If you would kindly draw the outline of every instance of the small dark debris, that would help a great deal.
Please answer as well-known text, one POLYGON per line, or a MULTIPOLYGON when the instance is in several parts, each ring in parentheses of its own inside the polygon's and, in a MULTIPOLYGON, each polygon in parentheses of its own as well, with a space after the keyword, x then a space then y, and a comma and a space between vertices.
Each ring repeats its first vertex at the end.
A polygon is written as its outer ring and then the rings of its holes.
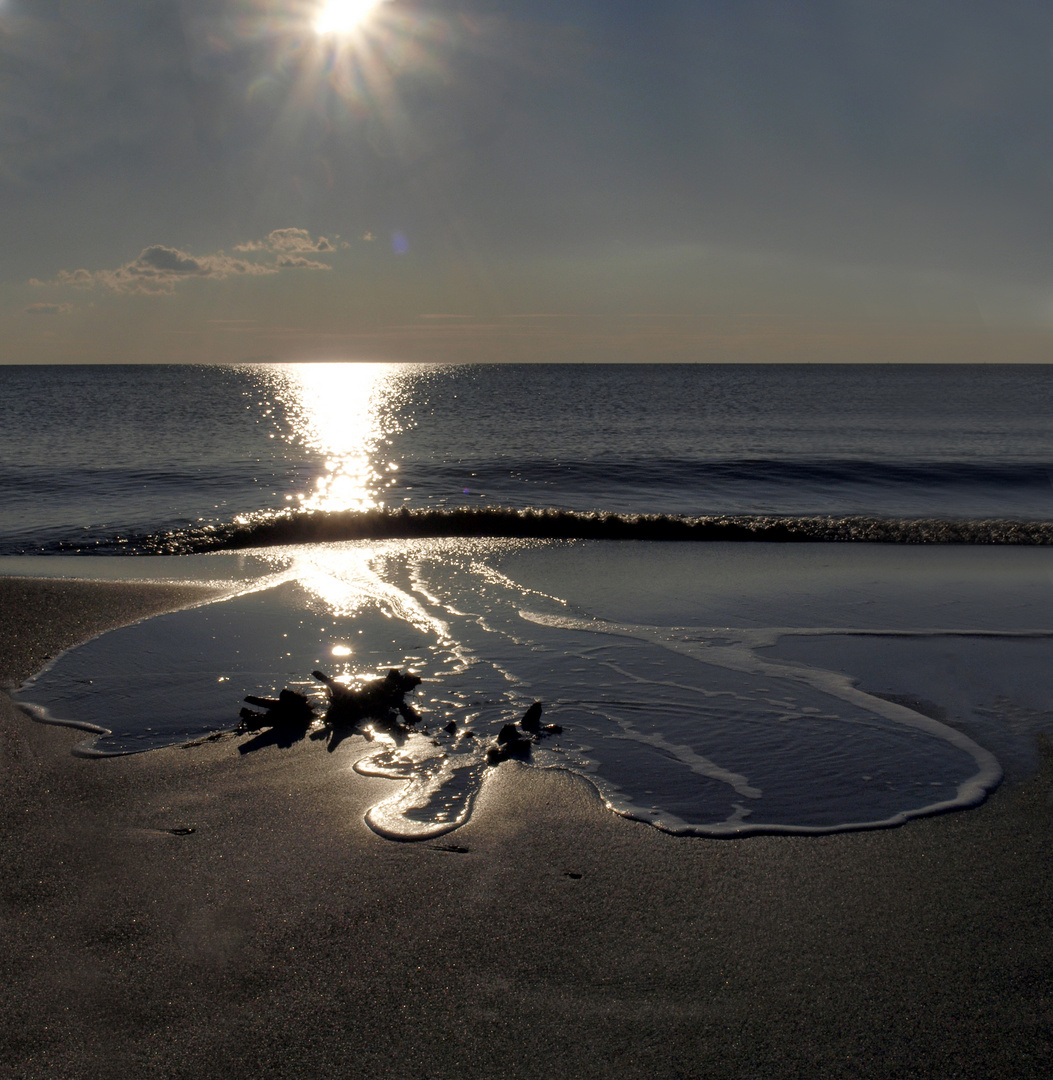
POLYGON ((451 844, 434 844, 429 846, 434 850, 455 853, 470 853, 470 848, 451 844))
POLYGON ((172 828, 161 830, 172 835, 179 836, 194 834, 197 830, 193 827, 176 827, 172 828))
POLYGON ((566 872, 565 876, 571 879, 577 880, 582 878, 584 876, 580 873, 576 872, 566 872))
POLYGON ((540 719, 542 714, 542 703, 536 700, 527 710, 520 722, 522 729, 534 734, 538 733, 541 729, 540 719))
POLYGON ((496 741, 487 749, 486 758, 488 764, 497 764, 513 756, 523 758, 529 756, 532 744, 531 739, 521 734, 513 724, 506 724, 499 733, 496 741))
POLYGON ((535 701, 528 709, 520 721, 520 727, 531 734, 536 736, 561 734, 563 730, 562 726, 555 724, 542 725, 540 721, 543 707, 541 701, 535 701))

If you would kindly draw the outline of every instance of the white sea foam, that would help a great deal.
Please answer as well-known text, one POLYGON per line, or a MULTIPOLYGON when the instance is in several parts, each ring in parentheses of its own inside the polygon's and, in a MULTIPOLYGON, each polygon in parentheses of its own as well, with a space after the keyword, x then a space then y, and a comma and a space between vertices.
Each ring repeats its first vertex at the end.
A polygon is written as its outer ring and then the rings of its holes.
MULTIPOLYGON (((672 628, 611 623, 606 621, 544 615, 522 611, 523 618, 541 625, 644 640, 705 663, 780 683, 802 683, 824 694, 851 704, 872 715, 938 738, 972 757, 977 771, 958 782, 956 796, 911 809, 903 809, 873 822, 853 821, 840 824, 839 829, 898 824, 909 818, 977 804, 1002 780, 1002 769, 995 756, 961 732, 915 710, 859 690, 846 675, 801 664, 771 662, 756 655, 755 648, 773 646, 783 637, 799 635, 809 637, 831 636, 906 637, 922 639, 966 637, 1048 639, 1053 642, 1053 630, 1014 631, 891 630, 887 632, 848 629, 771 627, 740 631, 733 628, 672 628)), ((677 745, 661 735, 642 736, 634 733, 628 737, 659 747, 693 770, 731 785, 738 794, 757 800, 764 794, 745 780, 700 756, 689 746, 677 745)), ((734 818, 711 824, 682 822, 674 831, 706 834, 731 830, 741 834, 759 831, 792 831, 792 822, 741 822, 742 813, 737 806, 734 818)), ((859 720, 843 717, 844 727, 859 726, 859 720)), ((632 730, 628 722, 621 721, 626 730, 632 730)))

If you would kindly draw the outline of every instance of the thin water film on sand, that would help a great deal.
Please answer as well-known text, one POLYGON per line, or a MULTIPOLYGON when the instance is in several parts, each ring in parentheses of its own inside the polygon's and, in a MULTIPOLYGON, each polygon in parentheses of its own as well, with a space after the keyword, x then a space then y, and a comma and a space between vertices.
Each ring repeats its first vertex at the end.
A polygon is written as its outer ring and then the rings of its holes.
POLYGON ((560 734, 528 740, 519 757, 533 766, 565 768, 588 777, 611 809, 673 833, 718 836, 771 832, 825 832, 900 824, 912 817, 977 804, 1000 781, 1002 756, 1023 760, 1030 732, 1049 722, 1051 631, 1042 626, 1036 575, 1048 588, 1053 561, 1041 550, 1019 554, 962 552, 962 566, 915 551, 846 560, 836 553, 711 547, 446 540, 304 546, 270 553, 271 572, 220 602, 159 617, 107 634, 66 654, 22 690, 21 698, 51 718, 96 729, 93 752, 123 753, 191 740, 236 727, 238 705, 246 694, 268 699, 284 689, 316 697, 318 722, 306 721, 299 736, 352 761, 357 772, 393 780, 391 795, 369 811, 368 825, 392 839, 417 839, 447 832, 466 821, 502 730, 538 700, 560 734), (390 669, 416 673, 413 725, 325 724, 321 687, 311 674, 321 669, 351 690, 390 669), (945 662, 949 653, 983 671, 985 655, 999 660, 965 688, 945 662), (907 679, 894 661, 904 641, 915 661, 907 679), (865 639, 869 665, 851 650, 865 639), (1000 718, 1013 706, 1014 733, 1000 718), (949 702, 942 712, 924 703, 949 702))

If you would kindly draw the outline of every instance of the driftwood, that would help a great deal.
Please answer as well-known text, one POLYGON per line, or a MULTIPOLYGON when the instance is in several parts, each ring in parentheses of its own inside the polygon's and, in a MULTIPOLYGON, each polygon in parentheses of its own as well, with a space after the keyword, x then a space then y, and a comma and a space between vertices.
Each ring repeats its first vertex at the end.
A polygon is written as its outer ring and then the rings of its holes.
POLYGON ((390 726, 400 726, 396 716, 400 715, 405 726, 414 726, 420 721, 419 714, 405 700, 405 695, 417 687, 422 681, 419 676, 391 668, 382 680, 375 680, 358 689, 349 688, 319 670, 312 675, 326 686, 329 703, 325 718, 326 725, 332 727, 353 727, 368 719, 390 726))
MULTIPOLYGON (((327 738, 330 750, 365 721, 370 720, 401 738, 420 722, 420 716, 404 698, 423 681, 417 675, 391 668, 382 679, 374 679, 357 688, 348 687, 319 670, 311 674, 325 686, 328 703, 323 719, 324 731, 313 733, 311 738, 327 738)), ((241 708, 238 733, 255 732, 268 727, 282 740, 294 741, 303 737, 316 719, 315 705, 307 696, 284 688, 276 699, 246 696, 245 701, 257 709, 241 708)), ((563 733, 560 725, 541 723, 543 704, 536 700, 527 710, 518 724, 506 723, 486 751, 487 764, 496 764, 509 758, 528 759, 534 744, 547 736, 563 733)), ((441 730, 450 735, 457 734, 456 722, 450 721, 441 730)), ((474 738, 474 732, 465 731, 462 736, 474 738)))
POLYGON ((265 710, 260 712, 245 708, 240 709, 241 722, 237 730, 241 732, 256 731, 269 727, 305 731, 315 719, 314 706, 306 696, 284 688, 277 699, 262 698, 254 696, 246 696, 245 701, 249 704, 265 710))

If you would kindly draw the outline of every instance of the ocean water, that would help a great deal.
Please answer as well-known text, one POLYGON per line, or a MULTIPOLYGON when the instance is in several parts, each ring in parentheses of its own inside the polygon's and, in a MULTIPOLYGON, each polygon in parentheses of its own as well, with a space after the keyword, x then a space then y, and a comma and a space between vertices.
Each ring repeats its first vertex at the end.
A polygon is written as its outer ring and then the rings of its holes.
POLYGON ((637 515, 663 515, 648 536, 655 539, 687 518, 718 532, 722 519, 738 518, 744 531, 780 524, 804 540, 838 536, 941 539, 940 527, 955 521, 958 539, 975 542, 1006 538, 992 522, 1013 521, 1019 540, 1053 540, 1053 371, 1047 367, 911 366, 506 365, 441 367, 379 363, 222 367, 0 367, 4 422, 0 430, 0 553, 190 551, 309 539, 350 539, 365 535, 544 533, 603 536, 638 525, 637 515), (498 514, 498 508, 570 512, 564 517, 498 514))
MULTIPOLYGON (((462 825, 488 772, 487 747, 537 699, 562 732, 535 741, 523 764, 570 769, 589 778, 612 810, 675 833, 715 836, 873 828, 980 803, 1004 775, 1021 776, 1036 764, 1035 736, 1053 730, 1053 411, 1046 367, 467 366, 328 364, 318 366, 0 368, 6 422, 0 432, 0 573, 219 582, 221 600, 108 633, 58 658, 17 693, 36 715, 91 731, 82 753, 126 753, 203 738, 235 727, 241 698, 294 688, 321 697, 315 668, 354 686, 394 666, 420 673, 417 731, 333 730, 319 722, 303 736, 366 774, 391 778, 391 794, 366 817, 374 830, 398 840, 438 835, 462 825)), ((236 736, 244 754, 281 744, 267 732, 236 736)))

